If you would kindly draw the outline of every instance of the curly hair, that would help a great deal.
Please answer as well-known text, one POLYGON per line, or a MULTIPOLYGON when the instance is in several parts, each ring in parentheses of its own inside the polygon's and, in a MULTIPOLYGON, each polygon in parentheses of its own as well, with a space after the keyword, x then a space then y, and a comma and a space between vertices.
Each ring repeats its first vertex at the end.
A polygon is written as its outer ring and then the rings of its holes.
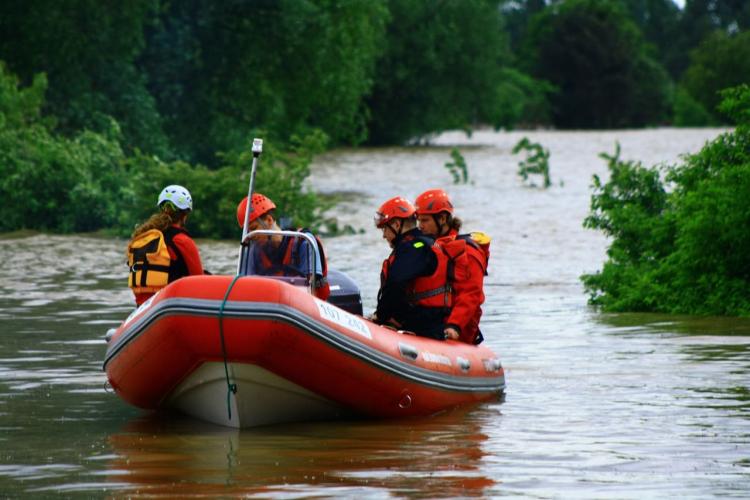
POLYGON ((143 223, 137 226, 132 233, 131 238, 134 238, 147 231, 153 229, 157 229, 164 232, 169 226, 178 222, 187 214, 188 211, 176 210, 168 205, 164 205, 160 211, 152 215, 143 223))

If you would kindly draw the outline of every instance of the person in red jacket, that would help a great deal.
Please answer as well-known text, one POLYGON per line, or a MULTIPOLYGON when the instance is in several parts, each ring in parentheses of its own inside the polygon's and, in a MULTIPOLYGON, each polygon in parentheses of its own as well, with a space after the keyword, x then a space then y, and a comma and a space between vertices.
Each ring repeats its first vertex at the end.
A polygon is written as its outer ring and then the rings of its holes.
POLYGON ((483 281, 486 274, 489 256, 489 238, 482 233, 460 234, 461 220, 453 216, 453 206, 446 192, 440 189, 431 189, 418 196, 415 202, 418 224, 424 234, 435 238, 436 243, 458 257, 452 259, 452 268, 449 274, 453 296, 452 307, 446 321, 445 333, 447 338, 461 341, 472 344, 479 344, 484 340, 478 325, 482 314, 481 306, 484 301, 483 281))
POLYGON ((185 276, 205 274, 203 268, 198 248, 185 228, 186 222, 193 208, 192 197, 186 188, 178 185, 171 185, 164 188, 159 195, 157 204, 159 211, 134 230, 127 251, 129 260, 130 274, 129 284, 134 294, 137 306, 141 304, 167 284, 185 276))

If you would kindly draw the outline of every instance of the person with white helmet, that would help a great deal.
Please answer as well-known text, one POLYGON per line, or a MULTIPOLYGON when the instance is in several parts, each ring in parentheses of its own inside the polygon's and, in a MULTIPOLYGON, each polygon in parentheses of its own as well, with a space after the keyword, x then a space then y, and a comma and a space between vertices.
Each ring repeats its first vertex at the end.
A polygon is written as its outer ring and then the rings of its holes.
POLYGON ((132 235, 127 250, 129 269, 129 285, 134 294, 138 306, 166 285, 184 276, 204 274, 199 250, 185 228, 186 221, 193 208, 192 197, 187 189, 179 185, 170 185, 161 190, 156 206, 160 209, 145 222, 137 226, 132 235))

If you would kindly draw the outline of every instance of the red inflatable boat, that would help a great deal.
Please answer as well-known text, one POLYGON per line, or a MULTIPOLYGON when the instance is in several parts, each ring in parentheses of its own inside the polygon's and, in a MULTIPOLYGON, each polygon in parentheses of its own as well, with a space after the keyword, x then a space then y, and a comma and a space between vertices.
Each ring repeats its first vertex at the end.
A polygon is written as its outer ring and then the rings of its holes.
MULTIPOLYGON (((308 233, 292 231, 248 230, 252 204, 246 203, 237 276, 189 276, 174 281, 136 309, 117 329, 107 333, 108 346, 104 364, 109 383, 126 402, 145 409, 176 409, 208 421, 232 427, 249 427, 283 422, 338 418, 348 416, 394 417, 428 415, 463 404, 504 397, 504 372, 498 357, 486 347, 421 338, 379 326, 363 318, 360 294, 355 284, 342 273, 327 271, 331 294, 325 302, 312 295, 316 284, 320 285, 323 258, 315 239, 308 233), (296 246, 299 268, 284 266, 283 273, 291 276, 257 276, 265 272, 258 265, 259 246, 273 238, 297 238, 308 247, 296 246)), ((253 160, 247 199, 252 199, 257 162, 262 150, 262 139, 253 139, 253 160)))
POLYGON ((361 308, 358 291, 352 293, 345 275, 331 271, 331 302, 319 300, 292 278, 209 276, 192 276, 175 281, 138 308, 109 338, 104 365, 109 383, 123 400, 143 409, 177 409, 204 420, 232 427, 246 427, 284 422, 340 418, 346 416, 395 417, 433 414, 461 404, 501 398, 504 394, 504 372, 498 357, 486 347, 417 337, 382 327, 344 309, 361 308))

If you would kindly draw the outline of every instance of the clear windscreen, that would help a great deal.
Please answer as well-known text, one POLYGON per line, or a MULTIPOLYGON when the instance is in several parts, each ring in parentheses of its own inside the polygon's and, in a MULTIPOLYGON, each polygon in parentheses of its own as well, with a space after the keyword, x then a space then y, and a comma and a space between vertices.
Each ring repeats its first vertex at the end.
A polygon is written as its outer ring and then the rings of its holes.
POLYGON ((317 245, 310 241, 309 236, 302 233, 287 231, 272 232, 268 231, 257 231, 250 234, 242 248, 240 259, 239 274, 244 275, 275 277, 296 285, 308 285, 312 280, 314 274, 321 275, 320 260, 317 245))

